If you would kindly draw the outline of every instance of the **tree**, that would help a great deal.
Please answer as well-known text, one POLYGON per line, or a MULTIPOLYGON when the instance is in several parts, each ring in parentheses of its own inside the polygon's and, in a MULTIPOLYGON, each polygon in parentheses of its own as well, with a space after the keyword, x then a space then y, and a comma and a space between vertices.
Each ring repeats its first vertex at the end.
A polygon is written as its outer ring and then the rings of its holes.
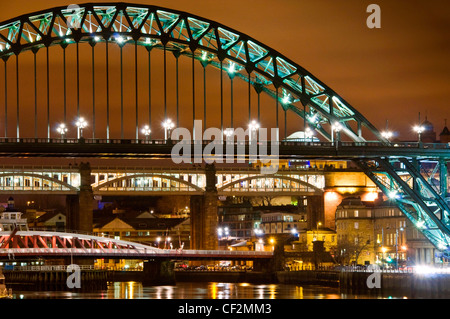
POLYGON ((344 265, 348 265, 352 263, 352 262, 357 263, 360 256, 363 251, 370 245, 370 241, 367 237, 360 233, 359 233, 354 236, 348 237, 350 236, 345 236, 343 239, 338 241, 336 257, 336 261, 344 265))

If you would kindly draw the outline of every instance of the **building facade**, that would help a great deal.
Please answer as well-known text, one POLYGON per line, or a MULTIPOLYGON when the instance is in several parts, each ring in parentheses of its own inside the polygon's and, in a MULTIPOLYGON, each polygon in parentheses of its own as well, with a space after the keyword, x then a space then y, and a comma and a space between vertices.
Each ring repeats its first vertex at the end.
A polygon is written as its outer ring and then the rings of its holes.
POLYGON ((397 262, 399 266, 405 265, 432 264, 438 262, 434 246, 422 235, 393 203, 389 201, 363 202, 358 196, 342 200, 336 211, 337 256, 342 264, 378 264, 384 266, 395 266, 397 262))

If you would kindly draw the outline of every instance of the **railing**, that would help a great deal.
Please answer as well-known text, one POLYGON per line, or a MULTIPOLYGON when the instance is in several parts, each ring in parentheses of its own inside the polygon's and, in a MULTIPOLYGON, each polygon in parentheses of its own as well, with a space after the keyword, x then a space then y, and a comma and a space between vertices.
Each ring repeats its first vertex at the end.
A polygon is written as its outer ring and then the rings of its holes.
MULTIPOLYGON (((104 139, 82 138, 79 139, 73 138, 0 138, 0 143, 11 143, 56 144, 133 144, 156 145, 171 145, 175 143, 179 143, 183 145, 206 145, 212 143, 218 145, 224 144, 243 145, 241 146, 252 144, 248 141, 214 141, 208 140, 190 141, 181 140, 137 139, 104 139)), ((333 147, 337 146, 344 147, 361 147, 406 148, 446 149, 450 149, 450 143, 433 143, 411 142, 386 142, 378 141, 356 142, 319 142, 297 141, 258 141, 257 145, 269 145, 273 144, 281 146, 300 146, 325 147, 333 147)))
MULTIPOLYGON (((69 266, 70 265, 32 265, 28 266, 16 266, 14 267, 14 271, 64 271, 66 272, 69 266)), ((92 265, 76 265, 78 266, 80 270, 95 270, 98 268, 96 268, 92 265)))
POLYGON ((160 250, 141 248, 118 248, 112 249, 104 248, 100 249, 96 248, 9 248, 7 249, 0 249, 0 252, 6 253, 9 255, 18 255, 22 254, 31 255, 41 255, 45 254, 62 255, 106 255, 129 256, 169 256, 190 257, 203 256, 244 257, 254 257, 258 256, 263 257, 268 257, 273 256, 273 252, 245 251, 212 250, 192 250, 170 249, 160 249, 160 250))

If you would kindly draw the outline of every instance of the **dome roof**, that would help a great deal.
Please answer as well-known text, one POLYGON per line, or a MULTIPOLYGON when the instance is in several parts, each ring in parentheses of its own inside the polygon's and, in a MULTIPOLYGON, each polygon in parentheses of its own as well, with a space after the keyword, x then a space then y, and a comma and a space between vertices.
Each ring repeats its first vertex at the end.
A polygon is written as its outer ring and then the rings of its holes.
POLYGON ((433 124, 426 119, 425 120, 422 124, 422 126, 423 126, 425 130, 432 131, 434 130, 434 128, 433 124))

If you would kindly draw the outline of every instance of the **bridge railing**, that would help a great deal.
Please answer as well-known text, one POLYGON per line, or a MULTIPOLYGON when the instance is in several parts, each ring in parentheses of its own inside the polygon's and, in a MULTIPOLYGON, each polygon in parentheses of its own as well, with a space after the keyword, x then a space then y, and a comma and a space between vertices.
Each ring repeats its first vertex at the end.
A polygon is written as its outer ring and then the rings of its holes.
POLYGON ((106 255, 129 256, 168 256, 172 257, 176 256, 183 257, 208 256, 240 257, 265 256, 269 257, 273 255, 273 252, 259 251, 240 251, 218 250, 192 250, 170 249, 154 249, 150 248, 116 248, 112 249, 106 248, 14 248, 0 249, 0 254, 6 254, 10 257, 14 257, 16 255, 64 255, 68 256, 77 255, 106 255))
MULTIPOLYGON (((15 266, 14 269, 16 271, 67 271, 69 265, 31 265, 27 266, 15 266)), ((76 265, 78 266, 80 270, 93 270, 98 269, 93 266, 95 265, 76 265)))
MULTIPOLYGON (((0 138, 0 143, 10 143, 55 144, 139 144, 162 145, 170 145, 175 143, 179 143, 184 145, 201 144, 206 145, 211 143, 220 145, 221 144, 229 143, 229 141, 219 141, 203 140, 195 141, 150 139, 117 139, 77 138, 0 138)), ((334 147, 337 145, 345 147, 387 147, 410 148, 445 149, 450 149, 450 143, 433 143, 411 142, 392 142, 388 143, 379 141, 353 142, 340 141, 330 142, 300 141, 258 141, 257 144, 260 145, 278 144, 280 146, 302 146, 325 147, 334 147)), ((231 141, 235 145, 247 145, 252 142, 245 140, 247 141, 231 141)))
POLYGON ((114 236, 106 234, 102 234, 84 231, 67 229, 61 229, 50 227, 41 227, 39 228, 29 228, 29 231, 42 232, 48 231, 49 232, 64 233, 68 233, 76 235, 85 235, 89 236, 102 237, 114 240, 115 238, 114 236))

